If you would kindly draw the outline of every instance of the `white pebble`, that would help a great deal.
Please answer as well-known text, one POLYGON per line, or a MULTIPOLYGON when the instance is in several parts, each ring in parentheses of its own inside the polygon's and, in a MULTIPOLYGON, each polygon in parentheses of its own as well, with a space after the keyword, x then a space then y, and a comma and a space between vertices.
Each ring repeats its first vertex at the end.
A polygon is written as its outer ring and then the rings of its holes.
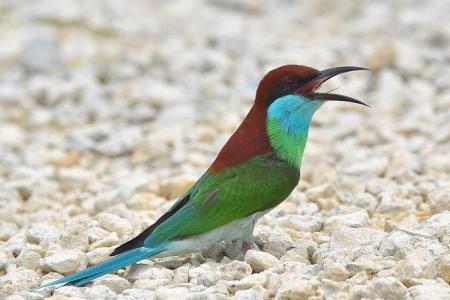
POLYGON ((86 267, 86 261, 85 254, 78 250, 63 250, 57 252, 57 253, 41 259, 41 264, 44 269, 56 271, 57 272, 66 275, 82 270, 86 267))
POLYGON ((439 276, 443 279, 448 283, 450 283, 450 255, 445 255, 445 256, 441 258, 441 261, 439 265, 439 276))
POLYGON ((30 242, 35 243, 39 243, 44 241, 49 243, 53 243, 59 240, 61 234, 57 228, 55 226, 42 224, 31 224, 28 229, 27 232, 27 237, 30 242))
POLYGON ((131 284, 125 279, 117 275, 111 274, 107 274, 95 280, 94 281, 94 285, 100 285, 105 286, 112 290, 114 293, 119 294, 123 291, 129 288, 131 284))
POLYGON ((427 250, 420 248, 418 248, 411 251, 406 255, 405 259, 396 266, 396 271, 399 277, 403 282, 407 282, 412 279, 418 279, 422 278, 431 279, 437 275, 437 271, 433 255, 427 250))
POLYGON ((318 282, 314 281, 309 281, 301 279, 295 278, 287 278, 283 282, 276 295, 275 300, 306 300, 314 296, 316 296, 318 287, 318 282))
POLYGON ((133 289, 128 289, 124 290, 121 294, 117 296, 117 300, 154 300, 156 296, 154 292, 149 290, 131 288, 133 289))
POLYGON ((258 273, 263 271, 277 266, 280 262, 276 257, 268 253, 252 250, 248 250, 245 255, 245 262, 246 262, 251 266, 253 271, 258 273))
POLYGON ((6 268, 8 261, 8 257, 5 253, 1 252, 0 253, 0 270, 2 270, 6 268))
POLYGON ((101 213, 98 215, 98 219, 101 226, 105 229, 112 232, 115 232, 121 237, 125 235, 129 235, 133 232, 133 228, 130 222, 127 220, 112 214, 106 213, 101 213))

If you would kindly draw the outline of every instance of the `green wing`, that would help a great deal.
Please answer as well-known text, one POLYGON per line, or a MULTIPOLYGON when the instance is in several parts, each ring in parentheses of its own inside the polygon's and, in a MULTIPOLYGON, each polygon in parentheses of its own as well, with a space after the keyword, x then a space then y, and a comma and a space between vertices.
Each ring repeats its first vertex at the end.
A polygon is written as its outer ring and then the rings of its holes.
MULTIPOLYGON (((191 190, 189 200, 180 208, 162 223, 158 225, 146 239, 144 243, 150 246, 161 242, 188 237, 209 231, 246 216, 274 207, 286 198, 297 185, 299 178, 299 170, 272 154, 268 154, 256 157, 239 166, 226 169, 217 174, 206 173, 191 190)), ((181 204, 179 199, 175 205, 181 204)))

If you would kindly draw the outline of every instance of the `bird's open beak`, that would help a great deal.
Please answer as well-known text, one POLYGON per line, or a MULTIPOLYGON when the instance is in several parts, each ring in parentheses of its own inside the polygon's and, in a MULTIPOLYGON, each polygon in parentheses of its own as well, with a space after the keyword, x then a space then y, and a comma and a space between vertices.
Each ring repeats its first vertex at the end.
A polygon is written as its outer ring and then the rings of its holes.
POLYGON ((370 106, 363 102, 359 100, 346 96, 338 94, 328 93, 317 93, 315 92, 324 82, 337 75, 352 71, 361 70, 369 70, 365 68, 349 66, 345 66, 343 67, 337 67, 324 70, 319 72, 313 79, 309 81, 304 85, 299 88, 296 92, 297 93, 312 100, 327 101, 340 101, 351 102, 363 105, 370 107, 370 106))

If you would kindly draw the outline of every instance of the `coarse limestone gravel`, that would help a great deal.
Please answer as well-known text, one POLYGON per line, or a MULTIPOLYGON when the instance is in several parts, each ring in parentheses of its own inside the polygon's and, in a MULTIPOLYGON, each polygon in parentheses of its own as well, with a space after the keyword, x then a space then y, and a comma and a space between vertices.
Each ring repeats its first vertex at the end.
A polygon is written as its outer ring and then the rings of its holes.
POLYGON ((2 0, 0 10, 0 299, 16 300, 31 299, 236 299, 450 299, 450 25, 450 2, 446 0, 420 1, 325 1, 183 0, 176 1, 116 0, 2 0), (315 115, 302 166, 300 184, 288 199, 261 219, 256 226, 253 248, 244 256, 238 252, 239 243, 222 243, 194 254, 146 261, 98 279, 84 288, 64 287, 33 292, 26 290, 100 262, 118 245, 134 236, 157 219, 204 171, 250 107, 257 84, 267 70, 286 63, 304 64, 321 69, 335 66, 350 65, 370 67, 372 71, 354 73, 330 80, 322 90, 340 87, 338 92, 366 101, 373 109, 349 104, 328 103, 315 115))

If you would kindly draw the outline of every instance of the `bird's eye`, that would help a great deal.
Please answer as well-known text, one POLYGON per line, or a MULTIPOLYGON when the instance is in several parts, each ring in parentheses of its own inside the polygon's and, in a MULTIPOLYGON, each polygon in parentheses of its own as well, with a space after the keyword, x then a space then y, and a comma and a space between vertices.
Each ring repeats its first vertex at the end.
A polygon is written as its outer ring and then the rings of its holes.
POLYGON ((290 89, 294 87, 295 87, 296 83, 295 79, 289 76, 285 76, 283 79, 283 88, 286 89, 290 89))

